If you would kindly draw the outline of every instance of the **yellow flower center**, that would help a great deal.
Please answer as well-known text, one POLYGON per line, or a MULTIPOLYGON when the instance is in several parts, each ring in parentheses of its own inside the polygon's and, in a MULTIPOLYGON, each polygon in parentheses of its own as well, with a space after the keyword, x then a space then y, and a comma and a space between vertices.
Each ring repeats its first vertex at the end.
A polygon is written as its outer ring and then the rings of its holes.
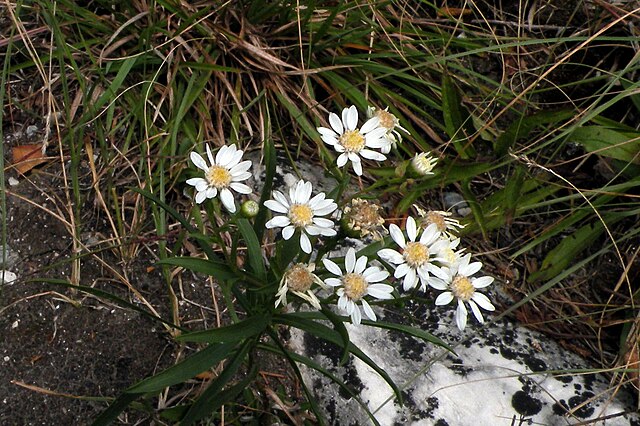
POLYGON ((312 224, 313 212, 311 208, 306 204, 294 204, 290 207, 288 216, 290 220, 295 227, 305 227, 312 224))
POLYGON ((426 263, 429 259, 429 250, 427 246, 418 242, 409 242, 405 247, 404 251, 403 256, 408 265, 415 268, 421 266, 426 263))
POLYGON ((347 130, 341 135, 339 139, 339 143, 344 147, 346 152, 358 152, 364 148, 365 144, 365 139, 361 133, 357 130, 347 130))
POLYGON ((344 291, 349 299, 355 302, 359 301, 367 293, 368 283, 361 274, 351 273, 347 273, 342 279, 342 283, 344 287, 344 291))
POLYGON ((455 297, 464 301, 469 301, 474 294, 475 290, 470 280, 466 276, 457 275, 453 280, 451 284, 451 291, 455 297))
POLYGON ((210 167, 206 174, 206 178, 209 184, 214 187, 218 189, 222 189, 228 187, 231 182, 232 178, 231 173, 225 168, 221 166, 215 165, 210 167))
POLYGON ((395 116, 387 111, 383 110, 379 110, 376 112, 376 116, 378 117, 380 125, 385 128, 390 130, 394 128, 395 126, 395 116))
POLYGON ((437 224, 436 225, 438 229, 438 230, 442 232, 446 230, 447 229, 447 225, 445 219, 445 217, 441 214, 437 212, 433 211, 429 211, 427 214, 426 218, 429 223, 437 224))
POLYGON ((299 292, 305 292, 309 290, 314 282, 314 276, 305 264, 299 263, 294 265, 285 273, 285 277, 288 288, 291 290, 299 292))
POLYGON ((448 263, 454 263, 456 259, 456 256, 454 251, 449 247, 448 246, 445 250, 444 248, 444 257, 448 263))

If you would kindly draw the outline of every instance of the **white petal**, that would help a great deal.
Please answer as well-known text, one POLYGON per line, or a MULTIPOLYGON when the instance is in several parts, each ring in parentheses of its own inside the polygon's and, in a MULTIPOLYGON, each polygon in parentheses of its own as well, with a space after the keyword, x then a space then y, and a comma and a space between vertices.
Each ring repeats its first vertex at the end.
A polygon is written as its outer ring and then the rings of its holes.
POLYGON ((229 170, 232 176, 235 176, 245 172, 251 167, 252 163, 252 162, 248 160, 240 163, 234 166, 229 170))
POLYGON ((275 200, 268 200, 264 202, 264 204, 267 208, 275 212, 281 213, 288 214, 289 209, 281 204, 281 203, 275 200))
POLYGON ((350 273, 354 272, 354 268, 356 264, 356 258, 355 249, 353 248, 349 248, 346 254, 345 259, 345 263, 346 273, 350 273))
POLYGON ((320 134, 323 140, 325 140, 325 138, 330 138, 334 139, 338 136, 334 130, 324 127, 318 127, 317 130, 320 134))
POLYGON ((204 191, 207 198, 214 198, 217 194, 217 189, 214 187, 209 187, 204 191))
POLYGON ((484 319, 481 312, 476 304, 473 300, 469 300, 469 305, 474 316, 475 316, 479 323, 484 323, 484 319))
POLYGON ((400 264, 404 263, 404 258, 400 253, 395 250, 391 249, 383 249, 377 252, 377 253, 380 258, 385 261, 394 264, 400 264))
POLYGON ((204 171, 208 171, 209 167, 203 158, 199 154, 195 152, 191 152, 190 157, 191 161, 193 162, 195 166, 204 171))
POLYGON ((356 305, 351 314, 352 323, 355 325, 360 325, 361 323, 361 314, 360 310, 356 305))
POLYGON ((389 231, 392 238, 396 243, 399 246, 404 249, 406 245, 405 239, 404 235, 398 226, 392 223, 389 227, 389 231))
POLYGON ((305 204, 309 202, 312 192, 312 186, 311 182, 300 181, 296 187, 295 199, 294 199, 296 203, 305 204), (299 183, 302 182, 302 184, 299 183))
POLYGON ((459 268, 459 273, 466 276, 470 276, 474 274, 479 271, 482 267, 482 263, 480 262, 473 262, 463 267, 459 268))
POLYGON ((339 167, 343 167, 347 162, 348 158, 347 153, 343 153, 338 157, 337 162, 337 166, 339 167))
POLYGON ((272 192, 272 198, 284 206, 288 210, 290 206, 289 202, 286 197, 282 192, 276 190, 272 192))
POLYGON ((365 134, 373 130, 377 127, 378 127, 380 123, 378 117, 372 117, 364 123, 360 130, 362 132, 361 133, 365 134))
POLYGON ((329 259, 324 259, 322 260, 323 264, 328 271, 337 276, 343 276, 342 272, 340 268, 336 263, 329 259))
POLYGON ((206 153, 208 158, 211 165, 215 164, 214 158, 211 151, 209 144, 205 144, 206 149, 206 153))
POLYGON ((387 159, 388 158, 384 155, 380 153, 370 150, 366 149, 362 149, 358 154, 364 158, 373 160, 378 161, 383 161, 387 159))
POLYGON ((428 282, 429 286, 430 286, 435 289, 440 290, 445 290, 448 288, 447 284, 444 280, 437 278, 431 278, 428 282))
POLYGON ((411 269, 412 269, 407 263, 403 263, 399 265, 398 265, 395 271, 394 276, 396 278, 401 278, 405 276, 409 271, 411 269))
POLYGON ((302 232, 300 236, 300 244, 301 248, 305 253, 309 254, 312 252, 312 248, 310 240, 308 236, 303 232, 302 232))
POLYGON ((275 216, 265 224, 266 229, 267 228, 284 227, 291 223, 288 217, 286 216, 275 216))
POLYGON ((367 289, 367 294, 378 299, 384 300, 393 299, 392 291, 393 293, 393 287, 389 285, 385 284, 371 284, 367 289))
POLYGON ((331 228, 334 226, 334 222, 332 220, 324 218, 316 217, 313 218, 313 223, 318 226, 321 227, 327 228, 331 228))
POLYGON ((293 235, 295 231, 295 227, 291 225, 284 227, 282 231, 282 235, 285 240, 289 240, 293 235))
POLYGON ((456 311, 455 317, 458 328, 462 331, 466 326, 468 313, 466 308, 461 300, 458 300, 458 305, 456 311))
POLYGON ((368 283, 374 283, 382 281, 388 278, 390 274, 386 271, 374 266, 371 266, 364 271, 363 274, 368 283))
POLYGON ((406 222, 406 228, 408 237, 410 241, 414 242, 416 241, 417 233, 417 226, 415 221, 412 216, 408 216, 406 222))
POLYGON ((333 112, 329 114, 329 122, 332 128, 338 135, 342 135, 344 131, 343 125, 342 122, 338 116, 338 115, 333 112))
POLYGON ((488 298, 488 297, 481 293, 475 292, 472 296, 472 300, 476 302, 479 306, 488 311, 494 311, 495 309, 494 305, 492 305, 492 304, 488 298))
POLYGON ((354 273, 361 274, 363 273, 366 268, 368 260, 366 256, 362 256, 357 259, 354 270, 354 273))
POLYGON ((357 162, 352 162, 352 165, 353 169, 357 176, 362 176, 363 172, 361 162, 359 161, 357 162))
POLYGON ((332 201, 334 200, 328 199, 329 201, 326 206, 320 207, 322 208, 313 209, 316 216, 323 216, 328 214, 331 213, 337 209, 337 204, 332 201))
MULTIPOLYGON (((420 238, 421 243, 429 246, 436 240, 437 240, 440 235, 440 233, 437 228, 437 224, 430 224, 423 232, 420 238)), ((444 244, 450 244, 450 242, 446 240, 442 240, 444 244)), ((434 250, 438 250, 438 248, 434 247, 434 250)))
POLYGON ((347 114, 346 115, 346 120, 345 120, 343 115, 343 120, 345 123, 346 127, 348 130, 352 130, 356 129, 358 121, 358 113, 357 108, 353 104, 348 110, 347 114))
POLYGON ((197 204, 201 204, 207 197, 206 196, 206 192, 202 191, 198 192, 196 194, 195 200, 197 204))
POLYGON ((223 204, 229 212, 234 213, 236 212, 236 208, 233 195, 229 189, 225 188, 220 191, 220 198, 223 204))
POLYGON ((403 284, 403 288, 406 292, 407 291, 417 286, 418 280, 415 269, 410 269, 407 273, 404 278, 403 284))
POLYGON ((208 184, 206 180, 202 178, 197 177, 195 178, 191 178, 186 180, 186 183, 197 188, 199 183, 201 186, 203 182, 205 186, 208 186, 208 184))
POLYGON ((227 164, 231 159, 233 155, 233 152, 235 152, 235 147, 234 145, 232 149, 231 146, 227 146, 225 145, 220 148, 216 154, 215 159, 215 164, 220 165, 227 164))
POLYGON ((366 301, 367 300, 362 299, 361 301, 363 310, 366 316, 372 321, 376 321, 376 316, 374 312, 370 306, 366 301))
POLYGON ((494 277, 484 276, 472 280, 472 285, 477 289, 478 289, 486 287, 491 284, 494 281, 494 277))
POLYGON ((342 282, 340 279, 336 278, 328 278, 324 280, 325 284, 326 284, 333 287, 341 286, 342 282))
POLYGON ((252 189, 248 186, 244 184, 236 182, 232 182, 229 186, 234 190, 239 193, 244 194, 248 194, 252 193, 252 189))
POLYGON ((445 305, 449 304, 454 298, 453 294, 450 292, 444 292, 437 297, 434 303, 438 306, 445 305))

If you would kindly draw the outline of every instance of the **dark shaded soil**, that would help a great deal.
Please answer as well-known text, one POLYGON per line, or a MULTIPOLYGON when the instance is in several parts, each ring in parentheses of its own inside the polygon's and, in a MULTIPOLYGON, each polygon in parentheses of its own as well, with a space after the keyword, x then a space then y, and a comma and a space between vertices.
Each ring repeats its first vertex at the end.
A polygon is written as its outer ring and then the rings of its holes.
MULTIPOLYGON (((59 164, 29 174, 28 180, 20 176, 18 185, 9 188, 7 196, 8 241, 12 263, 6 268, 18 274, 18 281, 2 287, 0 316, 0 425, 74 425, 87 424, 106 408, 107 402, 84 400, 80 397, 113 397, 130 385, 172 362, 173 348, 163 326, 139 313, 119 307, 62 287, 43 282, 37 277, 64 278, 70 275, 72 245, 69 230, 43 208, 55 209, 50 197, 63 196, 62 190, 51 189, 61 183, 51 173, 59 164)), ((146 268, 153 263, 153 259, 138 258, 130 264, 121 267, 121 271, 159 311, 166 311, 162 276, 155 270, 148 272, 146 268)), ((80 284, 104 289, 134 303, 139 302, 131 299, 130 294, 94 256, 88 254, 82 259, 80 284)), ((123 424, 145 419, 142 413, 122 417, 123 424)), ((96 255, 117 266, 111 253, 107 250, 96 255)), ((7 177, 17 175, 7 172, 7 177)))

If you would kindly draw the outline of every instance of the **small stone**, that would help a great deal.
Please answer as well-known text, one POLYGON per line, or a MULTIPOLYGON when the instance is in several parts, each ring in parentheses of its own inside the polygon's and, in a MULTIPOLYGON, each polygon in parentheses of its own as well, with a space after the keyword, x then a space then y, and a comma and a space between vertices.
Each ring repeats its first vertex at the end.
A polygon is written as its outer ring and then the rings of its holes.
POLYGON ((17 320, 13 322, 11 328, 13 329, 17 328, 19 324, 19 320, 17 320))
POLYGON ((26 136, 29 138, 33 137, 38 131, 38 127, 34 125, 31 125, 27 127, 26 132, 26 136))
POLYGON ((19 184, 20 183, 17 179, 13 177, 9 177, 8 182, 9 185, 11 186, 15 186, 19 184))
POLYGON ((6 356, 3 358, 4 362, 8 362, 12 359, 8 356, 6 356))
POLYGON ((14 272, 4 270, 0 270, 0 277, 2 278, 2 282, 5 284, 11 284, 16 281, 17 277, 17 276, 14 272))

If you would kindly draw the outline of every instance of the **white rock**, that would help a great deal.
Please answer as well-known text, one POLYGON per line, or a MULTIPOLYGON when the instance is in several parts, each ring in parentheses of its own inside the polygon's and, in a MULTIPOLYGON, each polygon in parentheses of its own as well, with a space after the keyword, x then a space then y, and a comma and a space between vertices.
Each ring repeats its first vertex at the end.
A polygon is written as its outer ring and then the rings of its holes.
POLYGON ((4 270, 0 270, 0 279, 1 277, 3 283, 6 284, 12 284, 17 279, 17 275, 14 273, 10 271, 4 270))

